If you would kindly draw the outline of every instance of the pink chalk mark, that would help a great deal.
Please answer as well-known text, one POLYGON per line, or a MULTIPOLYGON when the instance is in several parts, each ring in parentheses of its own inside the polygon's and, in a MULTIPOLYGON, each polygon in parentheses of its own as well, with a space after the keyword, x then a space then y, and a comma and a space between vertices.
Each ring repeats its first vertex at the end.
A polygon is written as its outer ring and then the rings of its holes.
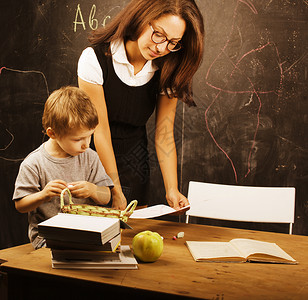
POLYGON ((220 145, 217 141, 210 129, 207 114, 222 92, 227 93, 236 94, 240 94, 247 93, 254 94, 258 100, 259 104, 258 111, 256 116, 257 122, 253 137, 253 142, 249 154, 247 164, 247 171, 244 177, 247 177, 251 171, 251 166, 252 152, 254 148, 256 142, 256 138, 258 131, 260 123, 260 114, 262 106, 262 102, 260 96, 260 94, 276 93, 279 97, 279 92, 282 87, 283 73, 282 66, 280 62, 279 52, 276 46, 269 42, 255 49, 253 49, 245 53, 235 64, 230 60, 234 68, 228 77, 231 78, 236 70, 240 71, 244 77, 248 80, 252 89, 245 91, 233 91, 225 89, 227 83, 222 87, 217 87, 208 82, 208 78, 211 70, 218 59, 225 51, 229 44, 231 36, 234 30, 235 25, 235 21, 238 8, 240 2, 246 4, 251 10, 254 14, 258 13, 256 9, 250 0, 238 0, 233 15, 233 23, 229 35, 225 44, 221 51, 213 61, 210 66, 206 74, 205 80, 207 85, 217 91, 216 95, 210 104, 207 108, 205 112, 205 120, 207 129, 211 137, 215 144, 224 154, 229 161, 233 170, 235 181, 238 184, 238 177, 236 169, 232 160, 224 149, 220 145), (280 71, 280 86, 278 91, 257 91, 255 88, 253 83, 249 77, 245 76, 245 74, 239 67, 239 65, 244 58, 256 52, 260 52, 270 45, 274 46, 278 60, 278 63, 280 71))

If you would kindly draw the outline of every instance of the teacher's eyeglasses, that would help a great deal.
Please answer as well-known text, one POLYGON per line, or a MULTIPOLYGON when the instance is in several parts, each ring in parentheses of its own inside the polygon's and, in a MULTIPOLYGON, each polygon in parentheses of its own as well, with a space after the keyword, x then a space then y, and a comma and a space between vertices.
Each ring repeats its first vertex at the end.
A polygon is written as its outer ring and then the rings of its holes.
POLYGON ((182 47, 182 45, 178 42, 170 40, 163 34, 158 31, 154 30, 151 24, 149 24, 153 32, 151 36, 151 40, 156 44, 161 44, 167 41, 168 41, 167 48, 170 52, 175 52, 181 49, 182 47))

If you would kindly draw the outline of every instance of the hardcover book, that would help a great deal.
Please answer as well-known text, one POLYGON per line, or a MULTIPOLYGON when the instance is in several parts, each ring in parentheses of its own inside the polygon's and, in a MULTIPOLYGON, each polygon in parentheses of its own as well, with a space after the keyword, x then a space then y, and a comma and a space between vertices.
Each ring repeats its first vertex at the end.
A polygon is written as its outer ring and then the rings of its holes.
POLYGON ((57 240, 69 242, 74 242, 86 244, 103 245, 120 233, 120 220, 116 218, 100 217, 83 215, 60 213, 59 214, 38 224, 38 234, 47 240, 57 240))
POLYGON ((119 247, 121 243, 121 235, 120 233, 104 244, 103 245, 85 244, 87 243, 73 242, 64 241, 53 239, 46 239, 46 244, 47 248, 57 249, 62 250, 78 250, 99 251, 104 251, 115 252, 119 247))
POLYGON ((65 269, 138 269, 138 264, 129 246, 127 245, 123 245, 120 247, 119 258, 107 258, 88 260, 62 260, 52 259, 52 268, 65 269))

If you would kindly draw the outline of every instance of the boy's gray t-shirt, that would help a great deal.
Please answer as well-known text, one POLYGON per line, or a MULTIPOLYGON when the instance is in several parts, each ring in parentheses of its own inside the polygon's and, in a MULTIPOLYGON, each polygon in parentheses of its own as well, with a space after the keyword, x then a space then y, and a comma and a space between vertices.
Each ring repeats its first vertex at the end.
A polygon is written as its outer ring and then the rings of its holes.
MULTIPOLYGON (((68 183, 79 181, 87 181, 95 184, 98 186, 113 186, 113 182, 106 173, 104 168, 101 163, 97 153, 93 150, 89 148, 83 153, 77 156, 72 156, 65 158, 56 158, 49 155, 43 144, 27 156, 21 164, 18 175, 16 179, 13 200, 17 201, 26 196, 41 191, 51 180, 61 179, 68 183)), ((59 213, 60 211, 60 197, 58 196, 49 201, 42 204, 33 211, 28 213, 29 231, 29 237, 35 249, 39 246, 43 239, 38 236, 37 224, 59 213)), ((90 198, 84 199, 72 198, 72 201, 77 204, 85 204, 98 205, 90 198)))

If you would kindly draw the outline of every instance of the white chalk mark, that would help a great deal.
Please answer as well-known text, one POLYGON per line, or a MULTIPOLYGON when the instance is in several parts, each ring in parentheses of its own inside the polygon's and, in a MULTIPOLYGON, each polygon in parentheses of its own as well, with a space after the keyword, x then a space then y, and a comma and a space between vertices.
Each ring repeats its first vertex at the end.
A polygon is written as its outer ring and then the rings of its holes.
POLYGON ((49 95, 49 90, 47 80, 43 72, 34 70, 18 70, 6 67, 2 67, 1 69, 0 67, 0 75, 3 69, 14 72, 23 73, 36 73, 42 75, 42 77, 43 77, 47 92, 47 98, 49 95))
POLYGON ((2 151, 7 150, 5 149, 9 149, 8 148, 12 143, 14 141, 14 137, 12 133, 7 129, 5 129, 8 134, 9 132, 10 137, 11 135, 11 141, 7 144, 9 145, 7 145, 3 148, 0 149, 2 151))

